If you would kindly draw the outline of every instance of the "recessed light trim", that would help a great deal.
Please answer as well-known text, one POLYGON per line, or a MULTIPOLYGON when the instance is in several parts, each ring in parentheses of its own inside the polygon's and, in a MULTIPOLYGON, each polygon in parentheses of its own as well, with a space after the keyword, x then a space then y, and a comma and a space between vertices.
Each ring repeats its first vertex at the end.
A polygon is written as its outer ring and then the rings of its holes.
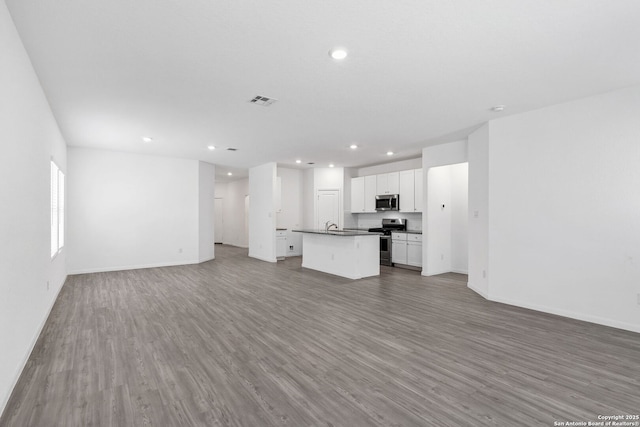
POLYGON ((297 164, 301 164, 302 161, 299 159, 298 159, 294 162, 297 164))
POLYGON ((153 140, 153 138, 148 136, 143 136, 142 139, 143 142, 148 143, 152 142, 153 140))
POLYGON ((348 53, 346 49, 339 47, 330 50, 329 53, 330 57, 334 59, 335 60, 344 60, 348 55, 348 53))
POLYGON ((388 156, 390 156, 394 155, 394 152, 393 151, 389 151, 385 154, 388 156))
POLYGON ((216 147, 212 145, 210 145, 206 147, 208 148, 208 149, 212 151, 216 149, 216 147))
POLYGON ((502 112, 507 107, 504 105, 499 105, 492 107, 492 109, 491 110, 495 112, 502 112))
POLYGON ((350 149, 354 150, 358 148, 358 145, 356 144, 351 144, 350 147, 350 149))
POLYGON ((233 175, 232 172, 228 172, 227 174, 228 176, 232 176, 233 175))
POLYGON ((332 162, 330 165, 329 163, 329 167, 332 168, 335 166, 332 162))

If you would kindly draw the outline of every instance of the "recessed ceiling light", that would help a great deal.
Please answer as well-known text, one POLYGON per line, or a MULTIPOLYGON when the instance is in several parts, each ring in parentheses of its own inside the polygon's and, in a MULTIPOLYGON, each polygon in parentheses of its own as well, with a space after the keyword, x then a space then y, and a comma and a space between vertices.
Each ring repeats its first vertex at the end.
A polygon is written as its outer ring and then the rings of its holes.
POLYGON ((228 172, 227 174, 228 176, 232 176, 232 172, 228 172))
POLYGON ((152 141, 153 139, 153 138, 146 136, 144 137, 142 137, 143 142, 148 143, 152 141))
POLYGON ((348 54, 346 50, 343 48, 335 48, 331 50, 330 49, 329 54, 333 59, 338 60, 342 60, 346 58, 348 54))
POLYGON ((351 147, 350 148, 354 150, 358 148, 358 145, 354 144, 353 144, 349 146, 351 147))
POLYGON ((329 167, 332 168, 334 167, 334 164, 329 164, 329 167))
POLYGON ((212 145, 209 145, 207 148, 212 151, 215 150, 216 147, 212 145))
POLYGON ((502 112, 505 108, 507 106, 503 105, 499 105, 492 107, 492 111, 497 112, 502 112))
POLYGON ((386 153, 388 156, 391 156, 395 153, 393 151, 389 151, 386 153))

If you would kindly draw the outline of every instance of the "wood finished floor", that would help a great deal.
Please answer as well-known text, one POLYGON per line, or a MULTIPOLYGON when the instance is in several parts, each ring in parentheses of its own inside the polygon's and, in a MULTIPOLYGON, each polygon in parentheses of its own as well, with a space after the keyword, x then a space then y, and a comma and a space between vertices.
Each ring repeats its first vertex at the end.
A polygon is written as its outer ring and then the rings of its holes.
POLYGON ((551 426, 557 421, 596 421, 597 415, 640 413, 640 335, 486 301, 465 287, 466 276, 449 274, 427 279, 411 271, 383 267, 381 277, 352 281, 300 268, 300 257, 273 264, 248 258, 244 249, 216 245, 216 260, 198 265, 70 276, 0 420, 0 426, 376 426, 551 426))

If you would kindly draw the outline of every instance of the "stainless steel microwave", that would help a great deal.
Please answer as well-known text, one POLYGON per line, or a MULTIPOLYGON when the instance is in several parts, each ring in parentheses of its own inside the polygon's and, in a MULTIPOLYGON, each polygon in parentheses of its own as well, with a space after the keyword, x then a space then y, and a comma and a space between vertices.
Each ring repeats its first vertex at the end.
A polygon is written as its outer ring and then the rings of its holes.
POLYGON ((399 194, 390 194, 388 195, 380 195, 376 196, 375 205, 376 207, 376 211, 395 211, 399 210, 399 194))

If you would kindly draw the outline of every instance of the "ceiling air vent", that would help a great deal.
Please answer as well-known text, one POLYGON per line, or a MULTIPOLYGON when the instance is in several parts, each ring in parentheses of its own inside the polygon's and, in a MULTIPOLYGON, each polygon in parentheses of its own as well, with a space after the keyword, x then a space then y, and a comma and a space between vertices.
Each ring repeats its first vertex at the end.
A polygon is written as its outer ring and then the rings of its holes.
POLYGON ((225 149, 228 151, 236 151, 239 149, 235 148, 230 148, 232 147, 225 149))
POLYGON ((250 100, 250 103, 254 103, 256 105, 265 106, 265 107, 269 106, 278 100, 276 99, 263 96, 255 96, 254 98, 250 100))
POLYGON ((306 164, 310 165, 314 165, 316 163, 314 162, 309 162, 306 164))

